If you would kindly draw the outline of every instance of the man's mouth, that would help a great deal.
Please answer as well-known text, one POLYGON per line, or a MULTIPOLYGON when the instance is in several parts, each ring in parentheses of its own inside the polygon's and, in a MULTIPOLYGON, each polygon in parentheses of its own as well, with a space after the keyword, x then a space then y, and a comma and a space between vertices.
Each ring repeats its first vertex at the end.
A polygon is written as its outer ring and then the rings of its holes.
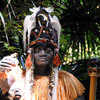
POLYGON ((40 57, 40 60, 45 61, 47 60, 47 57, 40 57))
POLYGON ((48 58, 44 57, 40 57, 40 59, 42 59, 46 60, 48 58))

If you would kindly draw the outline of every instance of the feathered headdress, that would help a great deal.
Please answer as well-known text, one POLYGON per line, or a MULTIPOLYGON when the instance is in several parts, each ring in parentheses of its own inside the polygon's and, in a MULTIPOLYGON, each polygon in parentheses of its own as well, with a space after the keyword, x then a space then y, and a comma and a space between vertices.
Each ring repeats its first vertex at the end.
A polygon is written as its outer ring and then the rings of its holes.
POLYGON ((24 46, 24 50, 25 52, 28 47, 33 45, 37 43, 38 41, 43 40, 49 40, 50 43, 55 43, 53 44, 59 48, 60 45, 59 42, 61 27, 61 26, 57 17, 58 16, 53 15, 55 16, 51 16, 51 14, 53 11, 53 9, 51 7, 47 8, 42 8, 38 7, 38 8, 35 7, 32 9, 29 10, 32 12, 32 15, 28 15, 25 17, 24 24, 24 33, 23 38, 24 46))
MULTIPOLYGON (((58 55, 60 43, 59 43, 61 27, 60 23, 56 15, 52 16, 51 15, 52 11, 53 13, 53 9, 50 7, 46 8, 34 7, 33 8, 29 10, 32 12, 32 15, 28 15, 25 17, 24 24, 24 33, 23 37, 24 47, 24 51, 30 50, 30 49, 35 47, 36 45, 41 44, 47 44, 54 49, 54 58, 52 66, 52 70, 49 80, 50 78, 50 82, 51 82, 49 87, 50 91, 49 89, 51 95, 49 96, 52 97, 52 100, 56 100, 57 80, 58 82, 58 67, 61 63, 61 62, 58 55)), ((34 78, 32 75, 34 75, 33 69, 34 71, 34 64, 30 61, 32 60, 33 62, 34 58, 30 57, 32 56, 30 52, 26 60, 25 67, 26 65, 26 70, 29 69, 31 73, 26 75, 26 77, 30 77, 30 79, 33 79, 33 80, 30 80, 33 82, 34 80, 34 78)), ((30 86, 26 85, 28 86, 26 87, 32 87, 30 86)), ((27 92, 26 95, 28 95, 27 92)), ((26 96, 26 97, 30 98, 27 96, 26 96)), ((27 80, 29 81, 28 78, 27 80)), ((30 89, 29 92, 30 94, 30 89)), ((27 72, 29 72, 28 70, 27 72)), ((31 99, 31 96, 30 97, 31 99)))

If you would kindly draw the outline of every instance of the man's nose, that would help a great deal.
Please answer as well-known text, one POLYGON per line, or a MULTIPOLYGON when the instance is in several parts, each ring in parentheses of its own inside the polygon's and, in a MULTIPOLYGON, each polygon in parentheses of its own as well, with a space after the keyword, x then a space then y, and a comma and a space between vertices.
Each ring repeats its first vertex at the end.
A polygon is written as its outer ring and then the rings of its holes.
POLYGON ((41 51, 41 55, 46 55, 46 52, 43 48, 41 51))

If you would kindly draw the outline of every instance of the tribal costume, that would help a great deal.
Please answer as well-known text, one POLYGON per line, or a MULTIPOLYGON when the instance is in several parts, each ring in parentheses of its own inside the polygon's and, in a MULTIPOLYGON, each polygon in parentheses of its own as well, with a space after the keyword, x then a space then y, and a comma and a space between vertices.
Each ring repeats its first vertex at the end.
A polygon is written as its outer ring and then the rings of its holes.
MULTIPOLYGON (((10 68, 6 67, 8 69, 1 70, 1 75, 0 79, 1 86, 0 86, 3 90, 6 89, 6 91, 10 94, 13 99, 15 91, 20 91, 21 96, 20 100, 76 100, 78 97, 83 95, 85 89, 83 85, 71 74, 69 72, 63 71, 58 71, 58 68, 61 63, 59 56, 58 57, 59 53, 60 42, 59 44, 61 26, 57 17, 55 16, 51 16, 51 14, 53 11, 53 9, 51 8, 42 8, 38 7, 37 9, 36 7, 32 9, 29 10, 34 13, 31 15, 26 16, 25 20, 24 21, 24 33, 23 37, 24 49, 25 52, 28 51, 28 53, 25 65, 26 69, 24 72, 19 66, 18 63, 15 63, 16 66, 14 68, 10 68), (39 76, 35 75, 35 68, 34 61, 34 57, 32 53, 34 53, 34 48, 38 46, 39 45, 44 45, 47 47, 53 48, 52 49, 54 53, 54 58, 51 64, 50 63, 51 71, 51 72, 49 76, 39 76), (7 88, 4 86, 3 86, 2 82, 5 81, 6 79, 6 86, 8 86, 7 88), (11 76, 14 77, 14 81, 12 83, 11 80, 11 76), (13 71, 15 73, 17 72, 18 74, 13 75, 13 71)), ((15 55, 12 59, 16 59, 15 55)), ((3 69, 2 65, 1 68, 2 69, 3 69)), ((10 100, 14 100, 12 99, 10 98, 10 100)), ((10 57, 9 55, 8 59, 10 57)))

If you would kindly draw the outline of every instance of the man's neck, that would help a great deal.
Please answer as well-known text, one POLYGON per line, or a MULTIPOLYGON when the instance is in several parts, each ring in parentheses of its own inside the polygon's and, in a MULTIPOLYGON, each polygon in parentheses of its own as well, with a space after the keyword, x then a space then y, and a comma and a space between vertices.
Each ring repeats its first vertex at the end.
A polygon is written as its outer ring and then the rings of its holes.
POLYGON ((49 76, 51 71, 51 68, 49 67, 36 67, 35 71, 35 75, 42 76, 49 76))

